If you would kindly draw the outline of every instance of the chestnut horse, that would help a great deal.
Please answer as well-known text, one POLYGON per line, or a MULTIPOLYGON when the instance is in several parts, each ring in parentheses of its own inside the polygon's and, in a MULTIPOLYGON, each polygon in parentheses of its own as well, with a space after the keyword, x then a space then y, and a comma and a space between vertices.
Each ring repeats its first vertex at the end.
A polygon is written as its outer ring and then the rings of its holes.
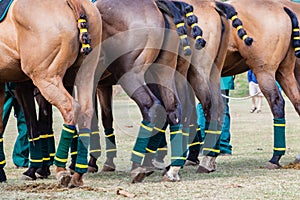
MULTIPOLYGON (((25 81, 31 79, 47 100, 58 108, 62 115, 64 120, 64 126, 55 158, 56 170, 56 178, 67 186, 71 182, 71 186, 79 186, 83 184, 82 175, 86 172, 87 168, 85 139, 79 140, 81 146, 80 153, 81 161, 77 163, 76 172, 72 178, 66 173, 65 164, 67 160, 69 143, 75 132, 75 125, 78 124, 79 130, 79 136, 88 138, 93 112, 93 105, 94 81, 93 81, 99 58, 101 37, 101 16, 92 3, 87 0, 79 1, 75 0, 61 1, 54 0, 50 1, 20 0, 15 0, 9 9, 6 17, 0 25, 1 41, 1 47, 0 65, 1 73, 0 77, 1 83, 0 95, 1 103, 1 110, 0 114, 2 114, 4 95, 4 83, 8 81, 15 82, 25 81), (67 92, 62 83, 62 79, 66 71, 72 65, 78 69, 76 83, 78 96, 76 100, 67 92), (90 55, 86 55, 93 49, 94 49, 90 55)), ((5 164, 5 160, 3 152, 3 140, 1 135, 0 139, 1 149, 0 165, 1 169, 1 182, 6 180, 3 168, 5 164)), ((39 158, 31 158, 31 161, 43 162, 43 156, 39 158)), ((39 137, 37 138, 30 138, 31 143, 38 143, 39 137)), ((33 162, 31 162, 31 167, 35 168, 39 166, 33 166, 33 162)), ((2 121, 0 126, 2 130, 2 121)))
POLYGON ((231 34, 228 52, 222 73, 223 76, 238 74, 246 71, 250 68, 255 74, 262 92, 267 100, 274 118, 274 144, 273 155, 266 167, 270 169, 281 167, 279 163, 280 159, 285 153, 286 149, 285 142, 285 113, 284 108, 285 102, 276 84, 277 79, 283 90, 294 106, 298 114, 300 114, 300 94, 299 85, 296 81, 294 71, 299 80, 299 67, 295 69, 295 53, 299 57, 299 30, 297 17, 291 10, 296 11, 300 17, 300 5, 287 1, 276 1, 254 0, 250 1, 244 0, 234 0, 228 2, 236 8, 240 17, 245 24, 245 27, 255 39, 254 44, 251 49, 245 48, 235 35, 231 34), (284 8, 285 6, 292 9, 284 8))

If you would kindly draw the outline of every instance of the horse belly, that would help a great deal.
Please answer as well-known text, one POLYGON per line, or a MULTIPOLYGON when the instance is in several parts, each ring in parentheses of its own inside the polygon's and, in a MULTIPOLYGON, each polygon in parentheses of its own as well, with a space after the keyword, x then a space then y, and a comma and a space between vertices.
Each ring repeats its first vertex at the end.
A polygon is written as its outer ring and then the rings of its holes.
POLYGON ((24 73, 21 69, 18 63, 13 65, 9 65, 13 67, 6 67, 0 66, 0 82, 11 82, 20 81, 24 81, 30 79, 24 73))

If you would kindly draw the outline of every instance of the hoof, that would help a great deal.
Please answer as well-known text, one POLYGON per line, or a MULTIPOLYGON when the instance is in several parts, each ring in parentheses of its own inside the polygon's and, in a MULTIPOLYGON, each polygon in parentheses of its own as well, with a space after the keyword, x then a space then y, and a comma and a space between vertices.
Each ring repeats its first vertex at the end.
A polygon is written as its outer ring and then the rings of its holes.
POLYGON ((50 170, 48 166, 44 166, 42 167, 37 169, 35 173, 36 177, 40 179, 48 178, 48 177, 50 174, 50 170))
POLYGON ((179 173, 180 167, 178 166, 170 166, 170 168, 166 171, 165 172, 163 175, 163 181, 168 182, 179 182, 180 180, 179 173))
POLYGON ((271 170, 276 169, 282 168, 281 167, 281 165, 272 163, 270 162, 268 162, 264 168, 271 170))
POLYGON ((0 168, 0 182, 6 182, 7 180, 5 172, 3 168, 0 168))
POLYGON ((131 176, 132 180, 131 183, 139 183, 143 181, 145 179, 146 175, 146 169, 141 167, 138 167, 134 169, 131 172, 131 176))
POLYGON ((88 171, 86 172, 91 173, 97 173, 98 171, 98 166, 97 165, 95 166, 88 166, 88 171))
POLYGON ((76 171, 72 177, 71 182, 69 188, 73 188, 83 186, 83 178, 82 180, 83 174, 80 174, 78 173, 76 171))
POLYGON ((199 165, 198 170, 197 168, 196 173, 209 173, 214 172, 212 170, 208 170, 208 169, 204 167, 199 165))
POLYGON ((186 166, 197 166, 199 163, 199 161, 186 160, 185 165, 186 166))
POLYGON ((24 172, 21 178, 21 180, 36 180, 37 178, 35 174, 37 170, 37 168, 29 167, 27 171, 24 172))
POLYGON ((64 171, 60 171, 56 173, 56 179, 58 180, 58 184, 64 187, 68 187, 69 184, 71 180, 71 177, 69 173, 65 170, 64 171))
POLYGON ((155 159, 152 160, 152 164, 156 169, 160 170, 164 170, 166 166, 164 162, 162 160, 162 162, 155 159))
POLYGON ((101 172, 111 172, 115 171, 115 166, 111 166, 104 164, 102 168, 101 172))
POLYGON ((210 173, 216 171, 216 161, 215 163, 216 157, 206 156, 204 156, 199 165, 198 170, 197 168, 196 173, 210 173))

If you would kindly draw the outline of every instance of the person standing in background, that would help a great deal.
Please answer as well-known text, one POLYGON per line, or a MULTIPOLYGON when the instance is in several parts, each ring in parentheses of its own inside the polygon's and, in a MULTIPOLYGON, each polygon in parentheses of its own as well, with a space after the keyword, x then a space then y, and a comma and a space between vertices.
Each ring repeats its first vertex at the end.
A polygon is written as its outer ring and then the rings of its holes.
POLYGON ((261 111, 262 103, 262 99, 263 95, 260 89, 256 78, 255 75, 251 69, 249 69, 247 74, 249 85, 249 95, 251 96, 252 104, 252 108, 250 109, 250 113, 254 113, 256 111, 258 113, 262 112, 261 111), (256 97, 257 99, 257 105, 256 102, 256 97))
POLYGON ((13 162, 17 168, 22 167, 28 167, 29 163, 29 158, 28 160, 29 152, 29 145, 27 128, 25 118, 22 109, 14 95, 15 85, 14 83, 6 83, 5 88, 5 96, 3 112, 2 116, 3 124, 3 134, 8 121, 12 108, 14 109, 14 116, 16 117, 17 121, 17 125, 18 135, 15 142, 12 156, 13 162))
MULTIPOLYGON (((225 77, 221 77, 220 86, 223 97, 224 106, 223 119, 222 131, 220 137, 220 155, 232 155, 232 146, 230 143, 230 127, 231 121, 229 107, 229 91, 234 89, 234 77, 232 76, 227 76, 225 77)), ((197 109, 197 125, 198 123, 197 136, 193 141, 194 142, 189 144, 189 153, 186 162, 186 166, 199 164, 198 156, 200 152, 205 136, 205 125, 206 121, 202 107, 203 106, 199 103, 198 102, 197 109), (196 143, 200 145, 194 145, 192 144, 197 144, 196 143), (197 138, 198 141, 194 140, 197 138)))

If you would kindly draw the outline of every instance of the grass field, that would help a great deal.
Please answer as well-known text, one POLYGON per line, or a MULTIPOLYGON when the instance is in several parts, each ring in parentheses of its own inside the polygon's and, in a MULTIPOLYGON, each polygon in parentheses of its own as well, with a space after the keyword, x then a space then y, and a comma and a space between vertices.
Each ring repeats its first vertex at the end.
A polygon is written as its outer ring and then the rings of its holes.
MULTIPOLYGON (((8 179, 7 183, 0 184, 0 199, 107 199, 123 199, 123 195, 117 195, 117 190, 125 191, 139 199, 300 199, 299 182, 300 171, 295 169, 287 169, 269 170, 262 168, 272 156, 273 136, 273 122, 269 107, 264 99, 262 113, 249 113, 251 105, 250 99, 240 101, 231 99, 230 104, 232 123, 232 135, 231 142, 233 146, 233 156, 219 157, 217 161, 217 172, 209 174, 195 174, 196 168, 188 167, 181 170, 180 174, 182 181, 176 183, 162 182, 161 171, 157 171, 140 184, 130 184, 130 154, 138 129, 139 124, 141 120, 141 116, 135 104, 127 98, 123 96, 114 100, 114 107, 115 125, 118 149, 118 156, 116 160, 117 171, 112 173, 105 173, 87 174, 84 178, 85 184, 82 188, 68 189, 57 187, 54 175, 54 168, 52 168, 52 174, 49 179, 25 182, 20 180, 21 175, 25 169, 15 169, 11 157, 13 145, 16 135, 16 119, 11 115, 4 137, 7 164, 5 168, 8 179)), ((300 134, 299 117, 287 99, 286 108, 286 115, 287 125, 286 129, 287 145, 286 155, 281 160, 281 164, 285 165, 294 160, 295 156, 300 152, 300 134)), ((54 129, 58 140, 62 124, 62 119, 55 108, 54 113, 54 129)), ((99 166, 103 165, 104 153, 98 161, 99 166)))

